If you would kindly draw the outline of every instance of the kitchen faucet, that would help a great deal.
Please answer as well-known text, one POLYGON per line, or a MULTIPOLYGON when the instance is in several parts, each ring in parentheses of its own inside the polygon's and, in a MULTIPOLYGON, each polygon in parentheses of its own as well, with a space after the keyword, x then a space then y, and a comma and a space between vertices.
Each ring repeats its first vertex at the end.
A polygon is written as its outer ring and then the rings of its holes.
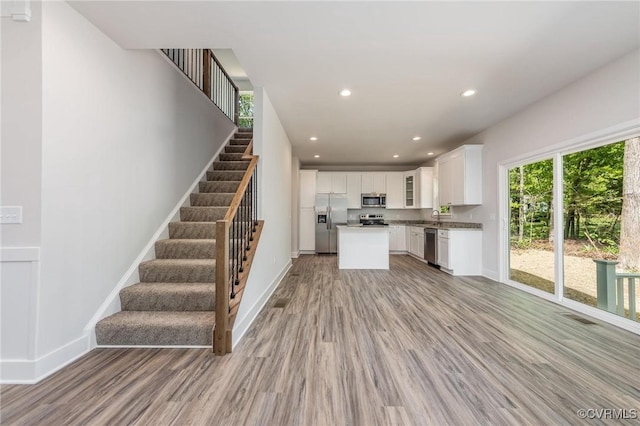
POLYGON ((440 212, 438 210, 434 209, 432 212, 431 216, 433 219, 434 215, 437 219, 437 222, 440 223, 440 212))

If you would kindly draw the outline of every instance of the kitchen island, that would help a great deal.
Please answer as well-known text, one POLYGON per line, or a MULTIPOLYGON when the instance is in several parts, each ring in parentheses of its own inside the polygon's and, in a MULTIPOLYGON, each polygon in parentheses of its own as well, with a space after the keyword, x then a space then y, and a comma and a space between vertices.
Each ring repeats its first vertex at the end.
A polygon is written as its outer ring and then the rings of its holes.
POLYGON ((357 226, 337 225, 338 241, 338 269, 389 269, 389 231, 387 226, 357 226))

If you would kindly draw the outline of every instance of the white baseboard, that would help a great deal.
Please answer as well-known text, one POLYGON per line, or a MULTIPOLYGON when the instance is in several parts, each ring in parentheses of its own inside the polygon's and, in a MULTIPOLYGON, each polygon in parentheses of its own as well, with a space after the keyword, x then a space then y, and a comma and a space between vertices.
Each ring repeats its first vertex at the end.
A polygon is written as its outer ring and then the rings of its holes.
POLYGON ((232 335, 232 348, 235 348, 236 346, 245 334, 253 322, 275 290, 276 290, 283 279, 292 266, 291 260, 289 260, 284 267, 272 282, 240 321, 235 324, 232 335))
POLYGON ((292 251, 291 254, 291 258, 295 259, 299 257, 300 253, 300 251, 292 251))
POLYGON ((76 360, 90 351, 90 337, 86 334, 77 339, 37 359, 33 360, 20 359, 18 360, 0 360, 0 384, 33 384, 38 382, 76 360))
POLYGON ((484 277, 495 281, 499 281, 499 274, 495 271, 487 269, 483 269, 482 274, 484 277))
POLYGON ((218 157, 235 133, 234 129, 228 136, 186 192, 156 231, 132 263, 128 269, 84 328, 84 332, 92 336, 91 341, 91 348, 96 347, 95 336, 95 327, 98 321, 120 311, 120 306, 119 293, 124 288, 139 282, 139 277, 138 268, 140 263, 146 260, 150 260, 155 258, 155 244, 158 240, 168 238, 168 223, 179 220, 180 208, 189 205, 190 195, 196 191, 200 182, 206 179, 206 172, 210 170, 213 162, 218 157))

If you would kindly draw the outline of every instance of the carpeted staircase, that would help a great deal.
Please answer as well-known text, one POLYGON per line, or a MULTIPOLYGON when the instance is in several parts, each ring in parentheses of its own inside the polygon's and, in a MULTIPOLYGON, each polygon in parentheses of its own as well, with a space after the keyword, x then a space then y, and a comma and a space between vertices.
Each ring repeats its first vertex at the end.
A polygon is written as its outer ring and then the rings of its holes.
POLYGON ((97 345, 106 346, 120 345, 129 346, 167 346, 171 345, 198 346, 211 346, 214 323, 216 242, 215 238, 216 222, 224 217, 250 161, 242 161, 242 155, 252 138, 252 131, 240 129, 213 165, 213 171, 207 171, 207 181, 199 183, 199 193, 191 194, 189 207, 182 207, 180 211, 180 221, 169 224, 169 238, 155 243, 156 259, 142 262, 139 266, 140 283, 124 288, 120 293, 121 311, 98 322, 96 326, 97 345))

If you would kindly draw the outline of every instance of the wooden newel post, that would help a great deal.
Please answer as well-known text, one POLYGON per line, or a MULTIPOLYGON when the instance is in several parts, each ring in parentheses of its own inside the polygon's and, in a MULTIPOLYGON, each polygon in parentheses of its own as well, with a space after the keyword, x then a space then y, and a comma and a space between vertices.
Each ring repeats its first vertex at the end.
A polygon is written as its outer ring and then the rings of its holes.
POLYGON ((203 90, 209 99, 211 99, 211 51, 208 49, 203 49, 203 90))
POLYGON ((213 350, 218 355, 226 355, 228 344, 227 340, 228 336, 227 331, 229 324, 229 298, 230 294, 229 287, 229 221, 222 220, 216 223, 216 292, 215 297, 216 301, 215 308, 215 326, 213 334, 213 350))
POLYGON ((593 261, 596 263, 597 283, 597 307, 612 313, 616 313, 616 267, 617 261, 611 261, 598 259, 593 261))

